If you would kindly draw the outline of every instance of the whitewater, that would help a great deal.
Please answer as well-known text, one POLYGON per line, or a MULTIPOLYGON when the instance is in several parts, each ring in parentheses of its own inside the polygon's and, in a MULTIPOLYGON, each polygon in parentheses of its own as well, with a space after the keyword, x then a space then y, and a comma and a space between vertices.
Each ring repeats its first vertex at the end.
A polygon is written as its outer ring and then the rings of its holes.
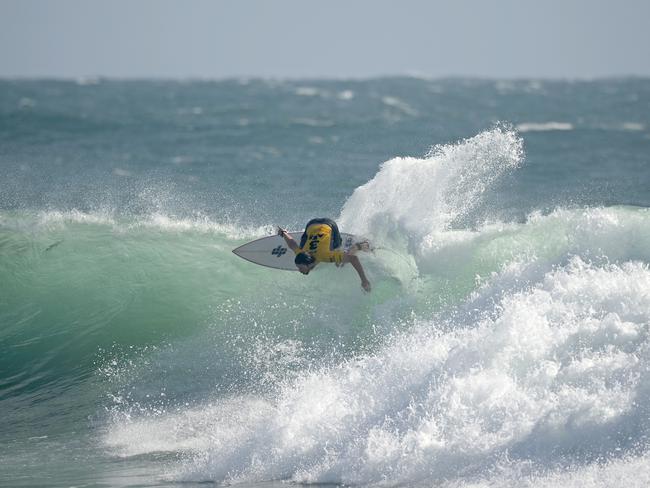
MULTIPOLYGON (((253 351, 269 383, 261 393, 229 395, 176 412, 145 411, 144 415, 119 414, 105 441, 127 457, 166 450, 191 453, 170 477, 187 481, 210 479, 231 483, 286 479, 301 483, 468 485, 476 484, 517 485, 528 479, 530 483, 583 482, 583 471, 599 466, 606 487, 622 464, 635 465, 634 481, 639 487, 649 480, 650 470, 642 469, 648 436, 650 291, 650 214, 647 209, 619 208, 556 211, 546 216, 534 215, 522 224, 493 223, 474 230, 451 230, 448 225, 471 205, 472 197, 461 206, 451 196, 445 199, 449 206, 420 197, 425 194, 461 196, 449 184, 459 172, 477 178, 474 199, 501 170, 520 164, 521 142, 513 132, 493 130, 453 146, 437 148, 422 160, 388 160, 370 182, 357 189, 344 206, 340 221, 347 228, 359 229, 374 238, 395 233, 408 237, 398 261, 372 263, 401 285, 375 308, 381 311, 369 322, 381 324, 387 332, 372 352, 358 352, 344 360, 321 358, 322 367, 302 358, 304 344, 291 338, 262 346, 273 349, 266 364, 255 347, 253 351), (430 299, 437 294, 452 303, 406 319, 397 310, 407 302, 430 299), (399 325, 380 323, 398 319, 399 325)), ((329 299, 342 300, 329 289, 329 299)))
MULTIPOLYGON (((341 190, 312 196, 313 189, 293 177, 297 162, 279 169, 269 145, 284 147, 279 140, 255 146, 256 157, 244 154, 251 141, 275 127, 246 111, 247 124, 236 114, 230 127, 227 109, 201 125, 174 104, 178 126, 225 127, 252 168, 271 157, 269 171, 309 206, 282 203, 281 185, 247 180, 236 165, 225 171, 222 165, 213 180, 201 150, 169 162, 171 170, 146 170, 155 163, 102 165, 74 176, 76 183, 89 191, 76 196, 69 182, 48 173, 42 179, 14 133, 12 156, 3 160, 13 182, 0 184, 0 482, 3 486, 192 486, 211 482, 218 485, 273 486, 289 483, 357 486, 526 487, 650 485, 650 198, 645 164, 636 176, 627 174, 604 190, 599 184, 581 193, 592 165, 565 161, 550 169, 538 164, 540 146, 556 154, 550 145, 559 141, 578 151, 590 131, 602 137, 602 116, 569 121, 559 130, 557 112, 538 122, 512 116, 513 123, 482 121, 483 128, 439 142, 419 153, 388 157, 356 170, 366 175, 351 177, 349 163, 323 173, 322 184, 339 178, 341 190), (277 224, 299 229, 308 216, 334 217, 343 231, 367 236, 379 249, 361 257, 374 290, 365 295, 352 268, 321 268, 308 277, 255 266, 232 255, 232 249, 251 239, 272 234, 277 224)), ((320 162, 326 152, 316 135, 336 146, 334 130, 342 125, 341 135, 359 129, 374 113, 381 122, 370 126, 375 133, 429 121, 426 103, 419 98, 440 92, 500 96, 498 85, 379 80, 347 84, 343 82, 277 83, 252 87, 231 82, 212 87, 199 84, 193 97, 211 88, 243 97, 242 90, 299 99, 282 120, 306 137, 293 149, 320 162), (350 119, 340 118, 332 106, 350 107, 350 119)), ((649 141, 642 131, 606 120, 615 136, 634 139, 639 162, 649 141)), ((555 85, 521 83, 517 97, 563 97, 555 85)), ((73 100, 88 95, 77 90, 102 88, 65 86, 73 100)), ((89 136, 103 141, 105 128, 89 136)))

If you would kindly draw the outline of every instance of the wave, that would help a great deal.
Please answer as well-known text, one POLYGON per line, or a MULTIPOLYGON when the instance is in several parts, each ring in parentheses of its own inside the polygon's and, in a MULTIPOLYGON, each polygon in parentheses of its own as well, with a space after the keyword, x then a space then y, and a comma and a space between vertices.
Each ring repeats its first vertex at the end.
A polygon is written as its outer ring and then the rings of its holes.
MULTIPOLYGON (((430 483, 486 474, 497 458, 506 457, 514 463, 525 460, 534 468, 561 463, 579 465, 618 453, 644 449, 649 431, 650 361, 650 268, 640 262, 597 267, 575 257, 564 267, 547 272, 534 286, 506 293, 476 319, 417 319, 409 331, 392 336, 376 353, 358 356, 329 367, 303 371, 295 378, 279 384, 275 393, 215 398, 201 405, 130 419, 117 417, 104 442, 125 457, 167 450, 192 454, 173 472, 174 479, 246 482, 285 478, 298 482, 372 483, 376 482, 409 483, 423 479, 430 483)), ((491 293, 489 283, 475 294, 491 293)))
POLYGON ((396 97, 388 96, 383 96, 381 99, 382 103, 387 106, 395 109, 399 111, 408 116, 416 117, 419 115, 418 111, 406 102, 396 97))
MULTIPOLYGON (((217 393, 209 387, 187 404, 151 402, 141 395, 114 405, 103 443, 118 456, 130 457, 169 452, 183 459, 167 465, 167 477, 174 480, 249 483, 279 479, 303 483, 384 484, 463 486, 486 482, 489 486, 549 485, 560 479, 569 484, 596 473, 637 483, 635 469, 648 453, 650 382, 650 209, 632 207, 560 208, 548 214, 534 213, 523 222, 492 222, 469 228, 463 223, 466 215, 478 206, 494 181, 523 162, 522 142, 514 131, 497 128, 457 144, 434 148, 425 158, 398 158, 384 163, 375 177, 349 197, 339 219, 342 228, 370 236, 381 248, 368 267, 375 284, 371 303, 344 299, 353 292, 338 280, 330 297, 343 312, 334 331, 357 330, 363 347, 338 350, 348 337, 314 353, 313 341, 333 317, 321 307, 287 306, 255 312, 259 304, 239 304, 231 316, 246 316, 262 339, 240 340, 240 330, 225 344, 238 351, 239 375, 249 379, 217 393), (286 322, 292 324, 294 333, 278 333, 286 322)), ((147 384, 153 398, 159 390, 169 393, 170 382, 151 373, 121 383, 117 391, 132 391, 134 385, 147 384)), ((197 353, 195 342, 172 360, 166 352, 158 364, 187 364, 197 353)), ((215 335, 202 336, 200 342, 214 343, 215 335)))
POLYGON ((401 233, 410 238, 420 239, 424 234, 448 229, 464 217, 479 204, 483 195, 503 174, 520 166, 523 161, 523 142, 516 132, 503 127, 497 127, 455 144, 434 146, 424 158, 396 158, 384 163, 373 179, 356 189, 344 206, 339 220, 342 227, 378 239, 386 239, 389 234, 401 233))
POLYGON ((94 390, 92 409, 99 403, 107 412, 89 414, 100 424, 103 446, 116 456, 161 460, 172 480, 247 483, 281 479, 304 483, 518 486, 530 482, 543 487, 601 475, 633 485, 648 472, 636 470, 647 459, 650 411, 650 209, 636 207, 558 208, 548 213, 533 213, 523 221, 468 224, 468 216, 480 206, 491 185, 523 163, 523 144, 515 130, 498 127, 456 144, 435 147, 424 158, 396 158, 383 164, 376 176, 349 196, 338 220, 342 230, 369 236, 380 249, 363 259, 373 285, 373 294, 363 296, 352 269, 321 268, 307 279, 295 273, 279 273, 249 264, 229 252, 242 242, 272 232, 271 226, 251 228, 207 218, 181 219, 158 213, 134 217, 106 213, 60 212, 0 212, 0 308, 3 382, 0 387, 3 412, 20 412, 20 407, 58 392, 62 397, 72 384, 90 384, 94 390))
MULTIPOLYGON (((495 293, 510 286, 494 277, 509 265, 519 282, 533 281, 554 266, 563 265, 573 255, 594 263, 650 260, 650 215, 648 209, 629 207, 587 209, 559 209, 547 215, 534 214, 524 223, 492 223, 473 230, 445 230, 410 235, 410 244, 378 240, 395 248, 378 249, 376 255, 363 257, 377 291, 362 303, 353 271, 319 270, 318 292, 313 291, 312 282, 259 268, 233 257, 230 250, 246 240, 270 233, 271 227, 245 228, 204 219, 177 219, 159 214, 137 219, 119 219, 108 214, 88 214, 80 212, 44 212, 32 214, 1 214, 0 219, 0 279, 4 301, 0 341, 10 352, 1 360, 10 380, 4 384, 2 398, 31 390, 67 375, 71 383, 93 368, 98 349, 109 349, 112 344, 145 345, 190 335, 209 323, 225 329, 238 320, 225 312, 215 319, 215 307, 221 302, 246 298, 254 307, 265 307, 282 296, 303 303, 303 310, 286 312, 278 321, 307 322, 313 307, 304 307, 304 303, 328 301, 320 310, 322 318, 303 333, 353 336, 360 330, 389 330, 412 311, 462 305, 481 282, 492 282, 495 293), (353 328, 349 323, 350 314, 356 315, 358 322, 353 328), (515 267, 527 262, 526 270, 515 267)), ((244 328, 253 320, 268 321, 269 316, 257 316, 238 326, 244 328)), ((281 333, 288 338, 297 331, 288 324, 281 333)), ((374 233, 388 235, 388 229, 376 226, 374 233)))
POLYGON ((517 130, 521 132, 535 132, 558 131, 569 131, 574 129, 573 124, 566 122, 553 122, 544 122, 540 123, 534 122, 524 122, 517 125, 517 130))
POLYGON ((99 349, 109 349, 113 343, 137 345, 154 343, 189 334, 206 321, 214 301, 237 295, 254 284, 255 270, 249 277, 243 274, 229 254, 235 243, 268 233, 268 228, 244 228, 231 224, 218 224, 206 218, 176 219, 156 213, 145 218, 118 218, 108 213, 50 212, 0 213, 0 293, 2 297, 0 343, 6 352, 0 360, 4 374, 0 384, 0 399, 38 391, 47 385, 58 384, 62 390, 87 376, 92 369, 99 349))

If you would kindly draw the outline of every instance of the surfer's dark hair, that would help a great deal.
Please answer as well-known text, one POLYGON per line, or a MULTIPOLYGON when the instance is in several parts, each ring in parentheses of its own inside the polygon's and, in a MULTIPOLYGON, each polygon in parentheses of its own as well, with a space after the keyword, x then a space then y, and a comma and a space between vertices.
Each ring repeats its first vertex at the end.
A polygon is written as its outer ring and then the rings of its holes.
POLYGON ((315 258, 309 254, 304 252, 301 252, 296 255, 294 262, 297 265, 305 265, 309 266, 315 262, 315 258))

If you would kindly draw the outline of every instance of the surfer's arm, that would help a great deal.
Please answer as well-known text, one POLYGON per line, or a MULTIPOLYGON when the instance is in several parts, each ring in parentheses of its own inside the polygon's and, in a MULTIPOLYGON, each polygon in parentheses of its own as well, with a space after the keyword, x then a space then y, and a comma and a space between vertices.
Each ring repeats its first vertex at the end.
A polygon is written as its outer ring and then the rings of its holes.
POLYGON ((356 255, 352 254, 345 254, 343 260, 344 263, 349 262, 357 272, 361 281, 361 285, 364 290, 368 292, 372 291, 370 283, 367 279, 363 268, 359 259, 356 255))
POLYGON ((299 250, 299 246, 298 245, 288 232, 284 229, 280 227, 278 227, 278 235, 280 235, 285 241, 290 249, 295 252, 295 251, 299 250))

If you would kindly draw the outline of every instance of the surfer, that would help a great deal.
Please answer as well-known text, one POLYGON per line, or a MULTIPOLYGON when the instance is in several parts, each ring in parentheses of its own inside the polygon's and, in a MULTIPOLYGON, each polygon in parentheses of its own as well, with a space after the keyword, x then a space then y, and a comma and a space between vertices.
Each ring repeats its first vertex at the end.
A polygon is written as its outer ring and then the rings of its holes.
POLYGON ((319 262, 332 262, 338 267, 349 262, 357 272, 361 280, 361 286, 365 291, 370 292, 371 286, 365 275, 364 270, 356 253, 361 250, 367 251, 370 245, 366 242, 355 244, 348 252, 338 249, 341 245, 341 237, 337 225, 332 219, 320 218, 308 221, 299 245, 284 228, 278 227, 278 234, 284 238, 289 248, 293 250, 296 255, 294 262, 300 272, 306 276, 319 262))

